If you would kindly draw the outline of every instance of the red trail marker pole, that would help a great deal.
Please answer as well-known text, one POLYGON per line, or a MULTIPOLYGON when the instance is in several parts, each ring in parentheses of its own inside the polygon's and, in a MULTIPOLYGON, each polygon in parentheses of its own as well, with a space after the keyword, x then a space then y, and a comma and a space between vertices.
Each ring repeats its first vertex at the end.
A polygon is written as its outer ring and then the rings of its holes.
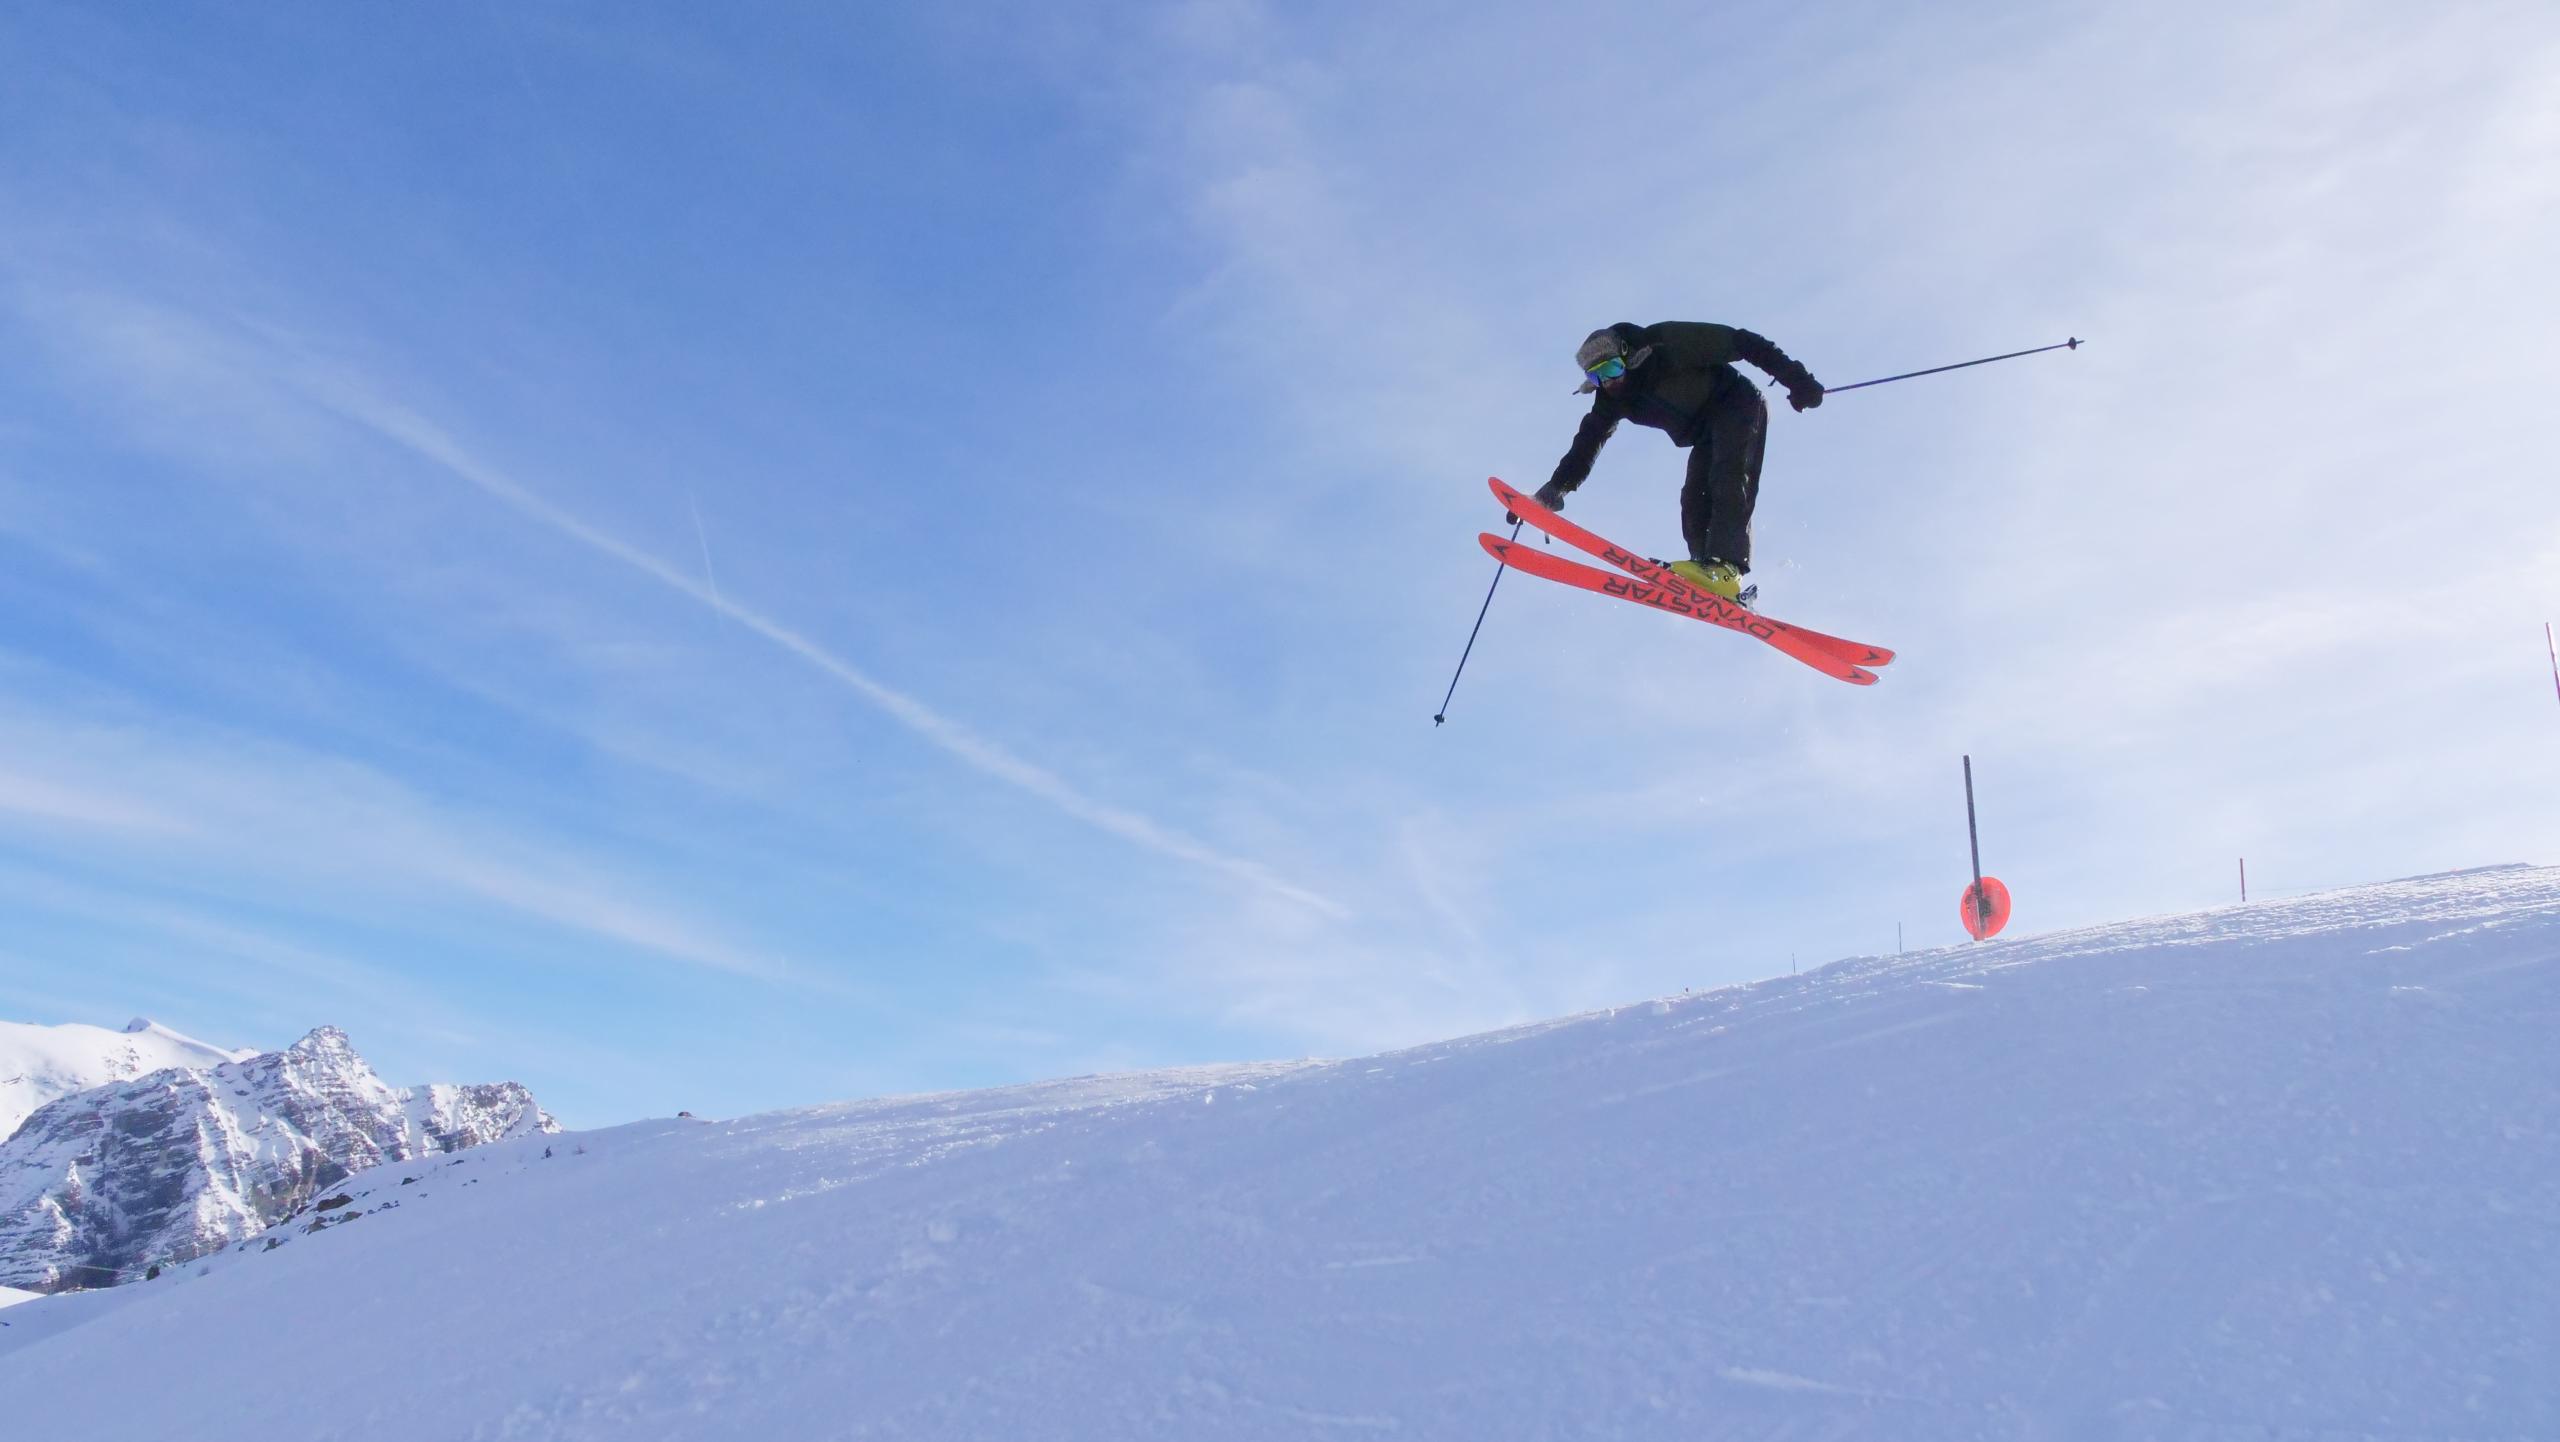
POLYGON ((2011 898, 2005 885, 1996 878, 1985 878, 1981 871, 1976 814, 1969 753, 1963 762, 1973 881, 1964 894, 1962 920, 1967 931, 1977 941, 1989 939, 2004 927, 2011 911, 2011 898))

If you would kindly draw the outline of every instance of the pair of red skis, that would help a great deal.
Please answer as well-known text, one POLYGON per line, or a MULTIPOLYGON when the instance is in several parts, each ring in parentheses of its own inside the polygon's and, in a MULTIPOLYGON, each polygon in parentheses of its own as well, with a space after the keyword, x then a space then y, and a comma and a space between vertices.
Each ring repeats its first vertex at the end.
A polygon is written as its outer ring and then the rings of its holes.
POLYGON ((1479 535, 1482 546, 1504 564, 1541 577, 1699 620, 1753 637, 1827 675, 1857 685, 1873 685, 1879 678, 1869 667, 1885 666, 1895 658, 1892 651, 1790 625, 1693 586, 1665 567, 1634 554, 1566 520, 1498 478, 1491 479, 1491 488, 1509 512, 1545 533, 1609 562, 1625 574, 1617 574, 1534 550, 1489 533, 1479 535))

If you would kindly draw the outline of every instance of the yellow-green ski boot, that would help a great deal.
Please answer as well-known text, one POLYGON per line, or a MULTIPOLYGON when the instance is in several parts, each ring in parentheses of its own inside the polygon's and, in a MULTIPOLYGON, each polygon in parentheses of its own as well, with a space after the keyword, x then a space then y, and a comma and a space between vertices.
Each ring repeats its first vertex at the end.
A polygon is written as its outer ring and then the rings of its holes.
POLYGON ((1699 589, 1728 600, 1738 600, 1741 592, 1740 572, 1730 564, 1719 561, 1682 560, 1671 563, 1668 568, 1685 581, 1699 589))

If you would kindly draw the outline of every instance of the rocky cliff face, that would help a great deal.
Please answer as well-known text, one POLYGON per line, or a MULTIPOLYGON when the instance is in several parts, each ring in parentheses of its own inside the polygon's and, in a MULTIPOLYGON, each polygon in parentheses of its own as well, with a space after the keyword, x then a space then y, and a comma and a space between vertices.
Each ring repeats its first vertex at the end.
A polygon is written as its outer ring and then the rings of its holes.
POLYGON ((48 1290, 113 1284, 155 1265, 184 1261, 255 1233, 354 1171, 558 1127, 520 1084, 389 1088, 337 1029, 323 1026, 286 1049, 210 1067, 169 1069, 63 1096, 36 1110, 0 1147, 0 1285, 48 1290))
POLYGON ((558 1127, 535 1104, 529 1090, 516 1082, 478 1085, 432 1084, 404 1092, 403 1109, 410 1156, 452 1151, 531 1131, 558 1131, 558 1127), (527 1118, 539 1118, 538 1124, 526 1125, 527 1118))

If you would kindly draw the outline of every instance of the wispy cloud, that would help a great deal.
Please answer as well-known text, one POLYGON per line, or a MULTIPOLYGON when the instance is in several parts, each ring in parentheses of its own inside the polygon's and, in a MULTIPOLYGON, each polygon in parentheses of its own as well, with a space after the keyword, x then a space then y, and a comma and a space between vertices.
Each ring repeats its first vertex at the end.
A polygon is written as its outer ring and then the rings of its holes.
POLYGON ((243 876, 303 911, 326 908, 349 887, 374 897, 424 893, 458 896, 604 941, 743 976, 780 981, 794 970, 663 906, 636 899, 654 889, 632 878, 606 876, 573 852, 530 840, 519 825, 470 818, 431 801, 388 775, 347 759, 231 737, 181 734, 172 728, 98 724, 0 710, 0 742, 7 754, 55 779, 39 789, 0 775, 0 799, 31 803, 13 810, 50 830, 64 854, 137 854, 179 859, 198 877, 243 876))
POLYGON ((58 782, 0 768, 0 811, 35 819, 109 831, 173 836, 189 829, 181 820, 139 799, 131 796, 66 787, 58 782))
POLYGON ((1076 819, 1136 845, 1205 869, 1338 920, 1348 914, 1338 901, 1282 878, 1260 862, 1229 855, 1146 816, 1090 797, 1055 774, 976 734, 922 702, 871 677, 825 646, 668 563, 593 526, 474 457, 449 434, 414 412, 332 374, 303 372, 297 381, 330 409, 413 452, 520 513, 733 621, 847 687, 920 737, 975 770, 1032 794, 1076 819))
POLYGON ((294 412, 295 397, 397 446, 525 517, 728 619, 840 684, 960 763, 1041 800, 1072 818, 1135 845, 1339 920, 1348 914, 1340 901, 1283 876, 1264 863, 1229 853, 1129 808, 1106 802, 907 693, 889 686, 799 630, 724 593, 711 572, 707 538, 694 517, 705 558, 700 578, 578 516, 476 456, 445 428, 362 381, 344 357, 317 358, 272 319, 239 326, 102 290, 66 274, 46 280, 22 273, 16 278, 19 307, 61 346, 101 372, 142 386, 158 423, 186 425, 190 444, 224 434, 227 426, 250 425, 250 449, 264 456, 317 454, 318 442, 294 412))

